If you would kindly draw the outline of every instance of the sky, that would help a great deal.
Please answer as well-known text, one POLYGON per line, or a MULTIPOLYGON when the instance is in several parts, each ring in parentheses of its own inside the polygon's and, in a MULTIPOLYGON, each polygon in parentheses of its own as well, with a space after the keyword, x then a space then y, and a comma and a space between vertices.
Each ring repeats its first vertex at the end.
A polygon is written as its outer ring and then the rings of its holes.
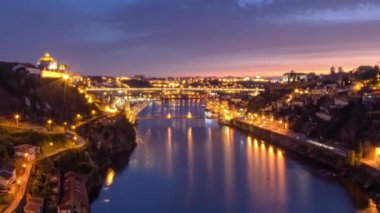
POLYGON ((331 66, 342 67, 347 71, 361 65, 375 65, 380 63, 380 0, 374 0, 32 0, 0 0, 0 61, 14 61, 35 63, 44 52, 48 51, 60 62, 68 64, 73 71, 86 75, 97 75, 128 76, 140 74, 153 77, 176 76, 223 76, 227 75, 244 76, 277 76, 292 70, 300 72, 327 72, 331 66))

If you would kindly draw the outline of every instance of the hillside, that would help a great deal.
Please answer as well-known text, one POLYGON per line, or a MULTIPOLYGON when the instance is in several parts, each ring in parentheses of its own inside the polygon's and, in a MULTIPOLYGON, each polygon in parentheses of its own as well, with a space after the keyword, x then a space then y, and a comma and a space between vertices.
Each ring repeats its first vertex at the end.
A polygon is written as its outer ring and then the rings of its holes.
POLYGON ((2 100, 0 103, 0 116, 11 119, 15 113, 19 113, 24 121, 40 123, 48 119, 52 119, 56 122, 71 121, 76 113, 80 113, 85 115, 89 113, 91 109, 89 105, 87 105, 83 97, 79 94, 75 88, 66 85, 65 81, 62 79, 41 79, 38 75, 29 73, 24 67, 14 70, 14 67, 20 63, 0 62, 0 96, 2 100))

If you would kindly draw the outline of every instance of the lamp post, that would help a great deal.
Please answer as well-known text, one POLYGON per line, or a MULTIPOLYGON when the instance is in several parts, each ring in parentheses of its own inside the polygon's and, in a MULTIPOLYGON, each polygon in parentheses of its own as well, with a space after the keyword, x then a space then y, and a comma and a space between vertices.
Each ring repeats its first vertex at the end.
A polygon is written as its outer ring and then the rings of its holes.
POLYGON ((51 126, 53 121, 50 119, 48 121, 47 119, 48 128, 51 129, 51 126))
POLYGON ((19 126, 19 122, 20 116, 21 115, 17 114, 14 116, 16 122, 16 126, 19 126))

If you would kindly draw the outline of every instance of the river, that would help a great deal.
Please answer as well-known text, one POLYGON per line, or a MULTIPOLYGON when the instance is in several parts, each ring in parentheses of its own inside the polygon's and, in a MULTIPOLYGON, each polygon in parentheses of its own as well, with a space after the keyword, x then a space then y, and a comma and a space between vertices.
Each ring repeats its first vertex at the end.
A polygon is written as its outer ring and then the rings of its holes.
POLYGON ((124 164, 120 169, 110 168, 104 185, 97 199, 91 203, 92 212, 245 212, 366 212, 374 208, 365 194, 357 187, 346 181, 319 175, 315 171, 315 166, 302 163, 302 159, 293 156, 285 150, 281 150, 235 129, 220 125, 214 120, 200 118, 204 113, 199 100, 178 100, 164 103, 157 102, 143 110, 139 115, 153 118, 139 120, 137 131, 137 141, 138 145, 131 157, 128 165, 124 164), (169 113, 174 117, 178 115, 186 115, 190 111, 194 119, 168 119, 162 118, 169 113))

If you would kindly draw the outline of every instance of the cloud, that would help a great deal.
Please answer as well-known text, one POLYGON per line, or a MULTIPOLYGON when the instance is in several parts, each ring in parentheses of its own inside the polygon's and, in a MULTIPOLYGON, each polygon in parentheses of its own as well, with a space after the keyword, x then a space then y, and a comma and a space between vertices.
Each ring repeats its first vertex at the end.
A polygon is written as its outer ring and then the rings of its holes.
POLYGON ((237 0, 237 2, 239 5, 239 6, 244 8, 250 6, 258 6, 271 4, 274 2, 271 0, 237 0))
POLYGON ((0 24, 2 28, 0 35, 0 50, 1 60, 20 60, 34 62, 43 51, 49 50, 55 55, 81 72, 100 74, 104 72, 117 74, 142 73, 149 75, 165 75, 185 72, 191 74, 197 74, 202 71, 232 68, 236 70, 253 66, 265 72, 265 65, 269 70, 271 63, 279 67, 283 64, 294 65, 300 56, 320 57, 332 50, 338 55, 343 55, 348 51, 353 52, 357 49, 372 49, 379 46, 378 40, 380 17, 380 2, 376 0, 214 0, 84 0, 33 0, 3 0, 0 9, 0 24))

